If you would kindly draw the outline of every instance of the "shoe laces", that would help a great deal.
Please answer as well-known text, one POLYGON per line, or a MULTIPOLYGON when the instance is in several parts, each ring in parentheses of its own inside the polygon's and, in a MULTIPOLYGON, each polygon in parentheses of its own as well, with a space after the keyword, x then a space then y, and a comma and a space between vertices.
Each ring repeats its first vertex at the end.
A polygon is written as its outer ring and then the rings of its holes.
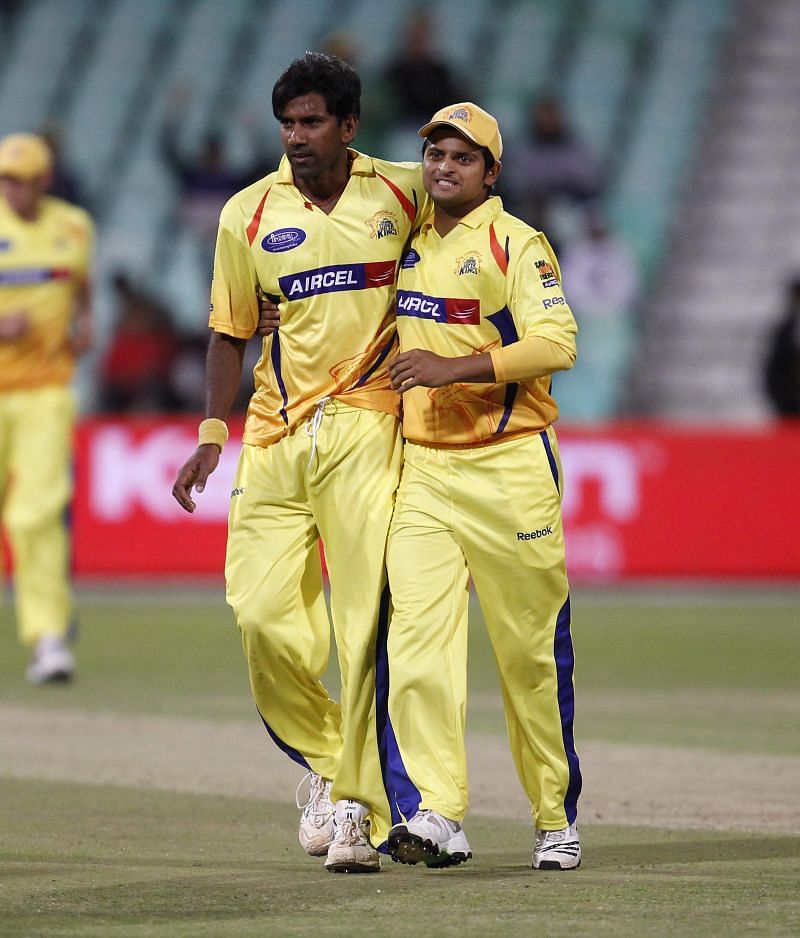
POLYGON ((348 846, 369 846, 369 841, 366 827, 368 822, 360 824, 353 820, 349 819, 337 821, 337 826, 336 841, 340 844, 348 846))
POLYGON ((303 818, 311 821, 315 826, 320 827, 328 821, 332 812, 332 806, 330 800, 330 782, 313 772, 309 772, 301 779, 296 791, 296 806, 303 811, 303 818), (308 780, 310 780, 309 790, 305 800, 302 800, 301 791, 308 780))
POLYGON ((306 423, 306 432, 308 436, 312 438, 312 446, 307 467, 310 467, 316 453, 318 432, 324 415, 325 407, 331 398, 327 396, 317 400, 313 414, 309 417, 306 423))

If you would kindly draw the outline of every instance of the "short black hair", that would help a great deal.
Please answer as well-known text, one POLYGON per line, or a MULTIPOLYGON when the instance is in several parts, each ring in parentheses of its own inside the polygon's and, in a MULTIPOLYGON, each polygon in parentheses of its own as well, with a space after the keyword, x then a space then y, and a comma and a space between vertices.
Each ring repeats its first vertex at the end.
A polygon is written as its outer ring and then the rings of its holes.
POLYGON ((273 89, 272 98, 273 115, 279 120, 288 104, 294 98, 313 93, 319 93, 325 100, 328 112, 336 117, 339 122, 349 117, 360 118, 361 81, 357 72, 348 64, 336 56, 317 52, 306 52, 304 56, 294 60, 279 78, 273 89))

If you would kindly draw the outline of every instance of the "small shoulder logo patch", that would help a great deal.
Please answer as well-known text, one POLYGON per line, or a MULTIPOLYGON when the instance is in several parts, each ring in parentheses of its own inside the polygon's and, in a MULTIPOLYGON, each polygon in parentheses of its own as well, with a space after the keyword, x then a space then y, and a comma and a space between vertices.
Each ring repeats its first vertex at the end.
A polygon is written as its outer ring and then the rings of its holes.
POLYGON ((547 261, 542 259, 536 261, 535 264, 543 286, 546 288, 557 286, 559 283, 552 265, 547 261))

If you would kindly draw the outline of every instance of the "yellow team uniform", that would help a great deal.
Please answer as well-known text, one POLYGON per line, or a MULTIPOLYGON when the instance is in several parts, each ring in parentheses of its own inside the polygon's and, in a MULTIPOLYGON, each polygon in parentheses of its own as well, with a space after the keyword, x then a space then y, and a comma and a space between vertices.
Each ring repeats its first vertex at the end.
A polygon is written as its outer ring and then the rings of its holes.
POLYGON ((557 262, 544 236, 504 211, 500 199, 491 196, 442 239, 431 224, 425 224, 402 261, 398 284, 397 317, 401 351, 421 348, 448 357, 490 352, 497 383, 414 388, 403 394, 405 461, 389 538, 388 565, 394 611, 389 634, 389 793, 407 820, 419 809, 430 809, 460 823, 467 808, 465 744, 468 578, 472 575, 497 660, 512 754, 538 828, 555 831, 574 821, 581 781, 573 740, 573 660, 561 509, 561 471, 553 423, 558 410, 549 393, 551 372, 574 362, 576 326, 562 290, 557 262), (540 363, 532 372, 531 356, 540 363))
POLYGON ((245 425, 242 453, 232 496, 226 566, 227 596, 241 628, 255 702, 271 736, 296 761, 333 782, 333 800, 349 798, 372 806, 372 839, 382 841, 391 823, 382 777, 377 720, 386 718, 385 688, 376 696, 376 656, 385 644, 388 609, 384 549, 402 457, 397 395, 390 388, 387 359, 396 348, 394 305, 397 265, 425 197, 418 165, 386 163, 354 152, 348 184, 330 215, 309 203, 294 185, 290 163, 284 157, 278 170, 231 198, 221 215, 216 252, 210 323, 215 331, 243 338, 252 337, 258 321, 258 294, 279 299, 281 330, 265 340, 245 425), (320 680, 329 659, 330 627, 324 601, 318 551, 320 537, 326 548, 333 622, 342 678, 341 705, 332 701, 320 680))
POLYGON ((77 292, 88 278, 94 231, 88 215, 81 209, 48 196, 42 200, 39 215, 35 221, 24 221, 0 197, 0 318, 26 313, 31 327, 18 341, 0 342, 0 493, 2 520, 14 555, 16 608, 20 638, 31 646, 44 636, 64 637, 68 627, 71 603, 68 584, 68 543, 63 516, 71 494, 70 459, 75 407, 70 386, 74 365, 70 344, 70 328, 77 292))

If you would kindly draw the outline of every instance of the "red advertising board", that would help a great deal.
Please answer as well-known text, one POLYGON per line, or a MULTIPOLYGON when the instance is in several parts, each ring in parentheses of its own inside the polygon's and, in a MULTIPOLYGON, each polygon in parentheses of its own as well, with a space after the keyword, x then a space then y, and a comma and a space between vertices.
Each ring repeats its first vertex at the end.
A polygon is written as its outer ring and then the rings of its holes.
MULTIPOLYGON (((594 429, 559 427, 565 494, 564 505, 569 570, 573 580, 657 577, 800 578, 800 427, 787 426, 754 431, 739 431, 621 424, 594 429)), ((195 447, 196 420, 154 419, 133 420, 89 420, 78 431, 75 498, 73 510, 74 565, 77 575, 222 575, 227 511, 239 447, 230 442, 205 491, 196 498, 198 508, 194 515, 185 514, 171 497, 171 487, 178 469, 195 447)))

